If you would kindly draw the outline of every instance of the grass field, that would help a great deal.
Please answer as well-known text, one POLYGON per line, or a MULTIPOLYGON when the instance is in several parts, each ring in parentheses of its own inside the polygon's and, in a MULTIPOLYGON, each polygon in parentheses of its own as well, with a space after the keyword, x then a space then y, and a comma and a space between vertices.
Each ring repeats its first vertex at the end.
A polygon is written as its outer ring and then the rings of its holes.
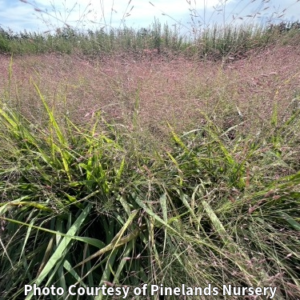
MULTIPOLYGON (((194 41, 186 40, 177 33, 156 23, 144 34, 135 30, 81 34, 68 30, 46 37, 36 34, 23 36, 5 32, 0 33, 0 73, 4 75, 0 84, 0 299, 78 299, 80 296, 24 296, 25 285, 35 284, 39 287, 61 286, 66 292, 71 285, 84 288, 94 286, 130 287, 129 299, 163 299, 159 295, 135 296, 132 290, 145 284, 172 287, 206 287, 210 284, 222 291, 223 284, 241 287, 276 287, 275 299, 300 299, 300 68, 299 29, 284 30, 280 25, 271 28, 229 27, 224 31, 212 29, 194 41)), ((272 294, 258 296, 224 295, 220 292, 216 295, 190 296, 165 296, 166 299, 264 299, 272 294)), ((107 299, 100 292, 99 296, 82 296, 81 299, 107 299)))

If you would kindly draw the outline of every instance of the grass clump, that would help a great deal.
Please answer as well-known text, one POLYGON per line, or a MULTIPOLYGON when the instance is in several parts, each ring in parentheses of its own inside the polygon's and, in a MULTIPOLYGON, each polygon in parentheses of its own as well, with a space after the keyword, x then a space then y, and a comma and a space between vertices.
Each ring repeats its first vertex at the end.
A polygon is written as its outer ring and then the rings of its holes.
MULTIPOLYGON (((272 286, 277 288, 276 299, 296 299, 300 296, 299 283, 299 238, 300 223, 299 216, 299 188, 300 180, 298 155, 299 151, 299 111, 284 121, 278 118, 275 109, 270 123, 276 124, 276 129, 256 138, 242 135, 237 131, 233 139, 227 135, 227 129, 217 126, 209 117, 204 117, 203 126, 180 135, 169 124, 169 143, 158 147, 136 139, 134 132, 107 123, 97 114, 87 125, 81 126, 68 117, 60 123, 36 84, 35 89, 44 107, 49 125, 33 127, 19 111, 1 103, 0 117, 1 145, 0 178, 1 260, 0 279, 1 297, 13 299, 24 299, 24 284, 35 284, 39 286, 61 286, 66 291, 73 283, 79 287, 107 285, 122 286, 136 287, 145 283, 176 287, 182 285, 204 287, 210 284, 222 290, 223 283, 235 286, 272 286)), ((221 299, 219 295, 211 298, 221 299)), ((32 299, 31 293, 26 299, 32 299)), ((100 294, 96 299, 104 298, 100 294)))
MULTIPOLYGON (((275 299, 300 299, 300 258, 299 253, 300 213, 299 130, 300 122, 298 80, 299 75, 295 51, 299 34, 298 25, 288 26, 280 24, 264 28, 252 26, 207 27, 187 40, 178 33, 156 22, 148 29, 135 30, 128 28, 80 32, 67 25, 53 34, 0 32, 1 52, 17 54, 43 54, 18 56, 9 62, 8 80, 2 82, 0 108, 0 299, 78 299, 66 292, 73 284, 78 288, 109 286, 130 288, 128 299, 161 299, 161 294, 134 296, 134 288, 145 284, 169 287, 216 287, 219 292, 211 299, 224 299, 223 284, 238 287, 276 287, 275 299), (61 287, 65 292, 62 296, 23 295, 27 284, 39 287, 61 287), (266 51, 246 58, 250 51, 267 47, 266 51), (289 47, 273 47, 275 45, 294 44, 289 47)), ((168 299, 198 299, 199 295, 169 295, 168 299)), ((101 293, 96 296, 83 296, 87 299, 114 299, 101 293)), ((239 299, 239 295, 227 295, 239 299)), ((263 299, 270 294, 255 299, 263 299)))

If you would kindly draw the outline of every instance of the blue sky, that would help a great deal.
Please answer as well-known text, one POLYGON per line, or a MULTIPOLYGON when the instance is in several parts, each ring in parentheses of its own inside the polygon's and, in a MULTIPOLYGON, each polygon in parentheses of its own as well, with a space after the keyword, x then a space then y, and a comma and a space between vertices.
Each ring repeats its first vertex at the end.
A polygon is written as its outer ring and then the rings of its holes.
POLYGON ((178 26, 192 28, 192 24, 202 26, 215 23, 228 24, 236 22, 241 22, 241 18, 245 21, 251 22, 254 20, 258 22, 265 22, 270 18, 276 20, 285 8, 283 20, 297 20, 300 13, 300 1, 294 0, 178 0, 88 0, 22 0, 0 0, 0 26, 5 29, 9 28, 15 32, 25 31, 23 30, 41 32, 64 26, 64 22, 76 28, 99 28, 105 26, 119 27, 125 22, 128 27, 137 27, 135 28, 147 27, 152 24, 155 18, 159 19, 163 24, 167 22, 170 25, 176 24, 178 26), (47 13, 40 13, 34 9, 49 12, 47 13), (235 15, 235 21, 232 20, 235 15))

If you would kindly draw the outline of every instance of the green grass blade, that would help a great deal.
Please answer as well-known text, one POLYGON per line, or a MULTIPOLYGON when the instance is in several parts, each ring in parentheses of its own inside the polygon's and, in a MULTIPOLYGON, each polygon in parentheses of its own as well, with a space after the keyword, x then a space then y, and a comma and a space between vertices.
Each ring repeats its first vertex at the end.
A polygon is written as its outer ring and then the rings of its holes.
MULTIPOLYGON (((51 271, 56 264, 59 263, 72 239, 68 237, 64 237, 59 245, 49 260, 40 274, 34 281, 35 285, 37 286, 41 286, 40 285, 45 278, 51 271)), ((88 215, 92 207, 93 206, 89 203, 68 231, 67 234, 69 236, 74 236, 77 231, 79 230, 81 225, 84 221, 88 215)), ((26 298, 26 300, 28 300, 32 298, 33 295, 32 291, 26 298)))

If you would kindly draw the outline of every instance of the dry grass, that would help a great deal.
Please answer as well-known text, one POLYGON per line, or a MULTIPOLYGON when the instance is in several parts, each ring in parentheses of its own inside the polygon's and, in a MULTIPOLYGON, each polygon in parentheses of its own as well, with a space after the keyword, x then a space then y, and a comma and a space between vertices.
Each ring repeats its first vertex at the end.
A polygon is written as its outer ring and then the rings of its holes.
MULTIPOLYGON (((42 104, 31 86, 31 79, 39 85, 42 92, 50 102, 52 107, 64 114, 68 113, 77 123, 86 123, 96 111, 101 111, 108 120, 132 127, 134 113, 138 118, 140 129, 149 131, 155 135, 164 135, 167 120, 178 130, 183 131, 201 124, 200 110, 211 114, 217 123, 222 124, 222 116, 235 110, 237 106, 245 117, 247 130, 253 128, 253 124, 270 119, 274 103, 278 101, 281 116, 283 116, 292 99, 300 93, 299 84, 300 49, 295 46, 271 47, 240 60, 234 60, 226 63, 205 61, 191 61, 179 56, 167 60, 158 55, 145 55, 140 58, 118 55, 92 60, 74 55, 70 56, 55 55, 21 56, 13 58, 12 78, 7 77, 0 83, 1 94, 10 85, 10 95, 4 95, 12 99, 18 99, 18 103, 27 117, 36 122, 43 121, 42 104)), ((0 56, 1 74, 8 73, 10 57, 0 56)))

